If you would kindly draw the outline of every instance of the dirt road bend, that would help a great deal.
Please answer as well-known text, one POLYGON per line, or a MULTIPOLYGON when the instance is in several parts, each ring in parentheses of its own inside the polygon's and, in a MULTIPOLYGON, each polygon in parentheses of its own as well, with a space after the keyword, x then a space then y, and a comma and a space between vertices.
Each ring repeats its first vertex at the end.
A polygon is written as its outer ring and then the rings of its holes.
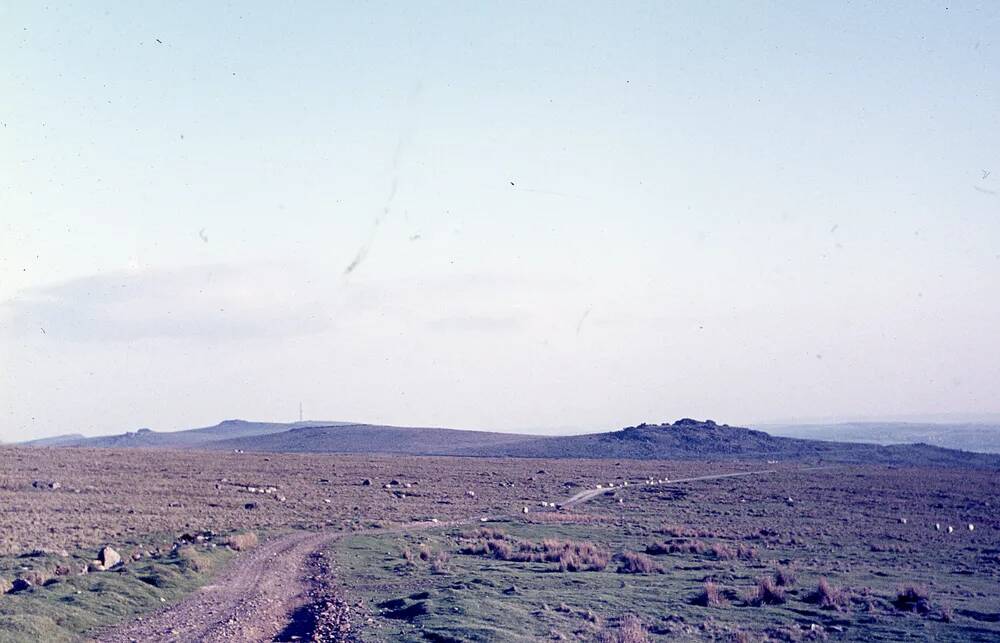
POLYGON ((291 534, 266 543, 238 557, 209 584, 167 609, 147 615, 140 619, 105 631, 95 639, 103 643, 204 641, 208 642, 246 642, 275 640, 287 628, 295 613, 309 602, 311 589, 308 574, 308 566, 311 555, 342 534, 333 532, 305 532, 291 534))

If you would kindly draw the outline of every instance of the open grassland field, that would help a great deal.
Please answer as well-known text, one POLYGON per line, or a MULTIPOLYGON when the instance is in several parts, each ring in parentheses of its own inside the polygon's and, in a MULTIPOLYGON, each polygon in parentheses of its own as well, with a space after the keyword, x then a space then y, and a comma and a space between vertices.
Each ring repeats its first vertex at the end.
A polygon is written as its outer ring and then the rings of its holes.
POLYGON ((642 628, 650 639, 663 638, 918 640, 997 640, 1000 636, 1000 528, 994 503, 1000 480, 995 474, 846 468, 812 472, 694 482, 681 485, 617 489, 569 512, 539 512, 512 521, 451 528, 416 534, 359 535, 336 542, 333 550, 341 583, 363 589, 363 606, 374 620, 363 638, 370 640, 497 640, 580 639, 629 640, 629 630, 642 628))
POLYGON ((337 631, 366 640, 512 640, 567 639, 627 641, 662 638, 779 639, 997 639, 1000 635, 1000 522, 996 510, 1000 476, 992 471, 845 466, 807 470, 790 463, 740 462, 485 459, 473 458, 224 453, 129 450, 0 448, 0 580, 0 640, 75 640, 176 601, 239 562, 256 543, 273 541, 296 529, 344 535, 326 543, 324 565, 310 568, 335 595, 336 615, 315 611, 315 619, 337 618, 337 631), (769 471, 752 476, 647 485, 648 480, 695 478, 741 471, 769 471), (98 552, 109 544, 124 560, 103 570, 98 552), (604 488, 579 503, 566 499, 601 484, 604 488))

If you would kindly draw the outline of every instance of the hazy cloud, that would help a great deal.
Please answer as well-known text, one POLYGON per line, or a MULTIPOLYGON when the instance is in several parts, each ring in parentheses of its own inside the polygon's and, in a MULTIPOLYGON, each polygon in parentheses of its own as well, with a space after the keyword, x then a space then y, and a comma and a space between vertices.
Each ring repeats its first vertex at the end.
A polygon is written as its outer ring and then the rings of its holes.
POLYGON ((44 327, 48 337, 84 341, 129 340, 144 338, 235 338, 287 336, 315 333, 330 328, 333 322, 334 307, 310 281, 309 275, 285 267, 264 265, 240 266, 215 265, 169 270, 124 271, 95 275, 24 291, 0 306, 4 326, 13 334, 37 333, 44 327))

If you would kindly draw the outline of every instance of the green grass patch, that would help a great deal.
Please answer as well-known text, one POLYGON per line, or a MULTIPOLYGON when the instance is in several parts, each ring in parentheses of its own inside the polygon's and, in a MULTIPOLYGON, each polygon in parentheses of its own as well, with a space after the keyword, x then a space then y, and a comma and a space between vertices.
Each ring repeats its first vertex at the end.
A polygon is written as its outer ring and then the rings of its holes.
POLYGON ((36 641, 76 641, 97 628, 117 623, 173 602, 204 583, 218 567, 232 556, 233 552, 224 547, 213 548, 199 547, 188 549, 181 549, 158 558, 147 557, 139 561, 127 561, 123 571, 107 571, 76 575, 77 569, 88 561, 84 556, 61 557, 50 555, 0 559, 0 576, 10 580, 17 575, 33 575, 47 580, 26 590, 0 595, 0 643, 36 641), (70 574, 55 575, 59 567, 70 568, 70 574))
MULTIPOLYGON (((574 524, 542 525, 511 523, 488 526, 503 531, 502 539, 513 547, 481 547, 491 537, 476 537, 477 526, 443 529, 413 534, 368 534, 349 537, 332 545, 340 582, 364 598, 377 624, 362 631, 365 641, 525 641, 549 639, 598 640, 619 630, 634 614, 654 639, 731 638, 738 633, 790 640, 826 636, 851 640, 897 640, 908 637, 962 640, 996 636, 999 630, 981 621, 948 622, 932 616, 920 617, 893 609, 887 597, 894 595, 894 582, 886 580, 870 606, 844 598, 843 609, 824 609, 814 600, 820 576, 805 568, 795 578, 778 564, 784 552, 768 548, 752 559, 720 557, 711 548, 652 556, 657 568, 644 573, 645 565, 628 564, 628 552, 642 552, 647 544, 665 537, 650 530, 574 524), (612 562, 600 571, 562 571, 558 563, 545 559, 544 549, 529 549, 549 539, 587 543, 613 554, 612 562), (768 586, 778 571, 789 585, 776 588, 783 601, 754 600, 762 581, 768 586), (711 580, 721 592, 721 601, 705 601, 705 580, 711 580), (442 553, 448 556, 446 566, 432 564, 442 553)), ((835 583, 849 588, 853 578, 837 575, 835 583)))

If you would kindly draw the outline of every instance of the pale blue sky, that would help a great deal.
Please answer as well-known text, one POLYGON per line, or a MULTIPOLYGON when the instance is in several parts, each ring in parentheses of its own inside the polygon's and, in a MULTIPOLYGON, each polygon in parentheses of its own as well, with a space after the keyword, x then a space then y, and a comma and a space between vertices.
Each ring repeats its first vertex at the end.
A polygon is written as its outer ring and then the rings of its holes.
POLYGON ((495 3, 81 3, 59 7, 30 2, 0 2, 0 440, 59 433, 205 425, 227 417, 294 419, 300 399, 309 417, 478 428, 607 427, 692 415, 736 423, 784 418, 997 412, 1000 359, 1000 6, 995 3, 495 3))

